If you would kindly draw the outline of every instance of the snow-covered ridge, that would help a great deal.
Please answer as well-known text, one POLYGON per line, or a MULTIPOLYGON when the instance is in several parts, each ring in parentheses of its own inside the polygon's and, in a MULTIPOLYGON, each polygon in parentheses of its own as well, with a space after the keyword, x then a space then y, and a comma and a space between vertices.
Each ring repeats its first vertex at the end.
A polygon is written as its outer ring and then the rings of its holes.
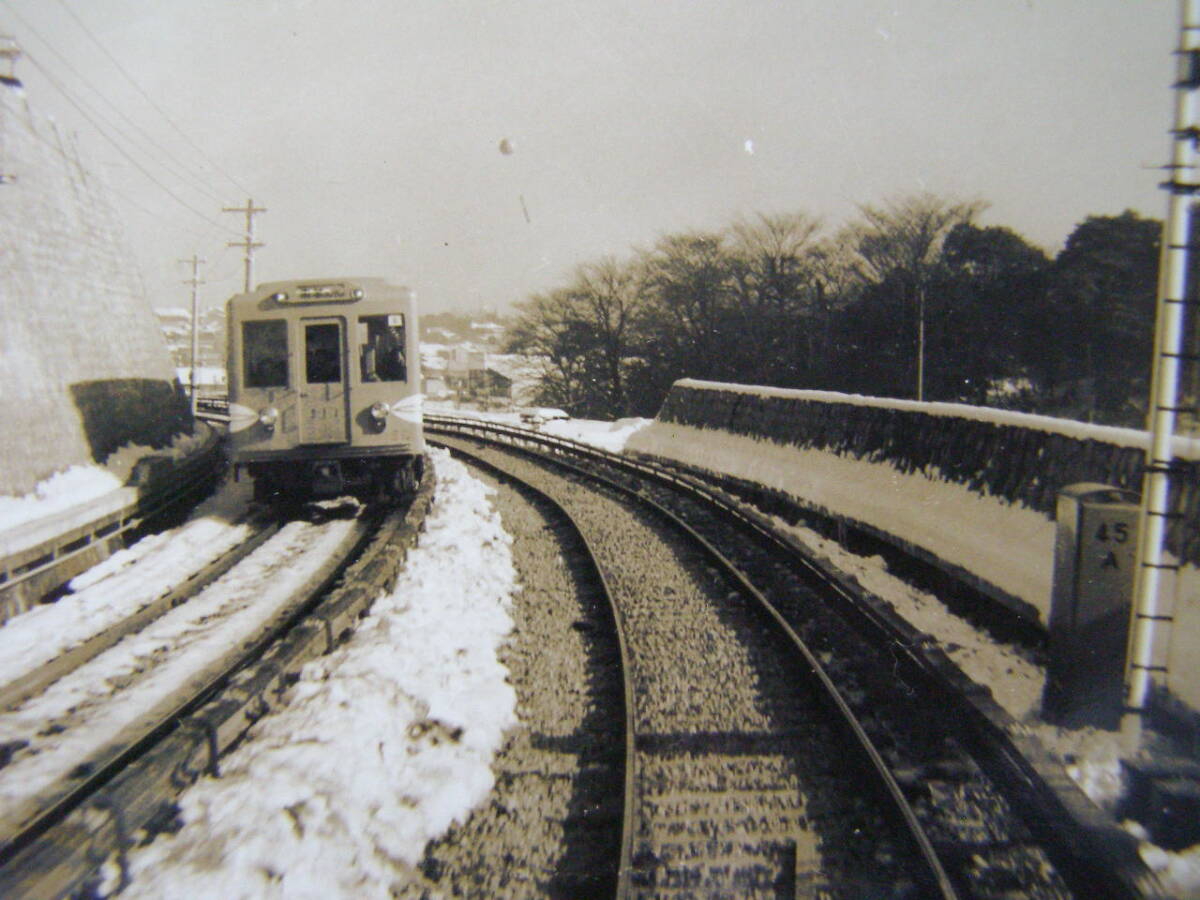
MULTIPOLYGON (((1091 424, 1041 415, 955 403, 918 401, 877 397, 828 391, 777 388, 706 381, 697 379, 680 379, 674 383, 677 387, 713 390, 758 396, 914 412, 932 416, 949 417, 1004 426, 1049 432, 1078 440, 1088 440, 1143 450, 1149 447, 1149 433, 1141 430, 1091 424)), ((1176 437, 1172 443, 1174 455, 1180 459, 1200 460, 1200 439, 1176 437)))

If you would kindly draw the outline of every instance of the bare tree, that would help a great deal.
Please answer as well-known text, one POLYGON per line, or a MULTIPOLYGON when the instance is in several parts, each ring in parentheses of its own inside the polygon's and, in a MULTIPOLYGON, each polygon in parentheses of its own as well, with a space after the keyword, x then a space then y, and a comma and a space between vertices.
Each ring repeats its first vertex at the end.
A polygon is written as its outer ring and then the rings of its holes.
POLYGON ((788 214, 759 214, 753 222, 741 220, 729 228, 732 239, 731 251, 735 260, 735 275, 743 300, 759 308, 785 305, 801 301, 811 279, 810 257, 822 225, 821 221, 802 212, 788 214))
POLYGON ((859 274, 865 280, 877 283, 891 281, 899 285, 917 309, 917 359, 916 398, 924 400, 925 339, 927 294, 932 275, 939 263, 942 245, 949 232, 957 225, 971 222, 987 206, 981 201, 954 202, 926 192, 892 199, 881 206, 860 206, 861 221, 849 226, 849 234, 857 255, 859 274))
POLYGON ((586 363, 581 344, 588 338, 574 309, 575 299, 569 289, 558 289, 547 293, 534 295, 516 306, 516 317, 509 330, 507 348, 511 352, 522 353, 536 360, 538 371, 538 398, 541 403, 572 409, 582 402, 586 383, 586 363))
POLYGON ((820 283, 815 251, 822 224, 819 219, 800 212, 788 214, 759 215, 753 220, 740 220, 729 228, 729 267, 735 303, 733 310, 742 339, 736 346, 740 352, 741 376, 761 383, 795 386, 808 382, 813 375, 814 335, 818 329, 820 283))
POLYGON ((632 264, 623 264, 608 255, 596 262, 579 266, 569 291, 573 293, 579 310, 592 330, 607 384, 609 412, 619 416, 628 414, 628 399, 624 374, 627 361, 632 354, 630 343, 633 324, 644 302, 643 282, 632 264))

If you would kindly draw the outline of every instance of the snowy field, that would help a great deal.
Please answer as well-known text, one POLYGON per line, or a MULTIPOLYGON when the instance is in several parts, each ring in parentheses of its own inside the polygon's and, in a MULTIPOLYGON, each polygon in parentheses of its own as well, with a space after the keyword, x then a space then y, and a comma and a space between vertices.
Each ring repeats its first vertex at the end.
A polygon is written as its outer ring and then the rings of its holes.
POLYGON ((117 475, 103 468, 92 466, 75 466, 40 483, 32 493, 20 497, 0 496, 0 531, 16 528, 37 519, 70 509, 120 489, 125 481, 117 475))

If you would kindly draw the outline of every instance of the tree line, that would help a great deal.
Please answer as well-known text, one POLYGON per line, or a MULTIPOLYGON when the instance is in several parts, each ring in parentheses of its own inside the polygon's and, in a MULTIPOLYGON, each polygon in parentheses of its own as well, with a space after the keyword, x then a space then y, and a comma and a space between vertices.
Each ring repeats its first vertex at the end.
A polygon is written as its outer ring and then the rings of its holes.
POLYGON ((562 286, 519 302, 509 327, 508 350, 540 360, 539 401, 591 419, 655 414, 672 382, 680 377, 1005 407, 1096 422, 1143 427, 1151 361, 1161 223, 1129 211, 1116 216, 1091 216, 1078 225, 1053 259, 1010 228, 975 224, 984 204, 956 201, 924 193, 861 207, 857 219, 834 231, 806 212, 754 216, 719 230, 669 234, 622 260, 611 256, 580 264, 562 286))

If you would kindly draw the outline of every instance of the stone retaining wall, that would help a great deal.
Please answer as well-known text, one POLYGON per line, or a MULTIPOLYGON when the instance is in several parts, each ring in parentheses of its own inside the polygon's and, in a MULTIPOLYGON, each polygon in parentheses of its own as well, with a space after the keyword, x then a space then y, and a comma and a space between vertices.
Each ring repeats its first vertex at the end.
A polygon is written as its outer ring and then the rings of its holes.
MULTIPOLYGON (((1049 620, 1055 541, 1054 518, 1057 492, 1068 484, 1091 481, 1139 491, 1147 433, 954 404, 921 403, 811 391, 794 391, 683 380, 673 386, 655 422, 630 437, 626 451, 660 456, 754 481, 795 496, 801 503, 920 548, 952 569, 958 567, 1037 610, 1043 624, 1049 620)), ((1164 637, 1167 672, 1157 694, 1157 709, 1183 709, 1174 719, 1193 729, 1192 740, 1200 738, 1200 613, 1200 440, 1175 439, 1173 464, 1177 469, 1169 547, 1184 563, 1168 601, 1173 621, 1164 637)))
MULTIPOLYGON (((922 404, 814 391, 779 390, 683 380, 673 385, 658 416, 659 421, 708 428, 876 462, 889 462, 902 472, 934 474, 974 491, 1023 505, 1053 518, 1058 490, 1075 482, 1097 482, 1140 492, 1146 438, 1145 433, 955 404, 922 404)), ((1170 550, 1185 561, 1200 565, 1200 466, 1197 442, 1177 442, 1176 464, 1181 474, 1171 503, 1177 515, 1170 528, 1170 550)))
POLYGON ((122 444, 161 447, 191 425, 187 402, 177 386, 165 343, 123 237, 121 224, 108 192, 54 125, 33 115, 18 81, 0 76, 0 195, 0 421, 4 422, 0 448, 0 495, 22 495, 56 472, 77 465, 99 463, 122 444))

